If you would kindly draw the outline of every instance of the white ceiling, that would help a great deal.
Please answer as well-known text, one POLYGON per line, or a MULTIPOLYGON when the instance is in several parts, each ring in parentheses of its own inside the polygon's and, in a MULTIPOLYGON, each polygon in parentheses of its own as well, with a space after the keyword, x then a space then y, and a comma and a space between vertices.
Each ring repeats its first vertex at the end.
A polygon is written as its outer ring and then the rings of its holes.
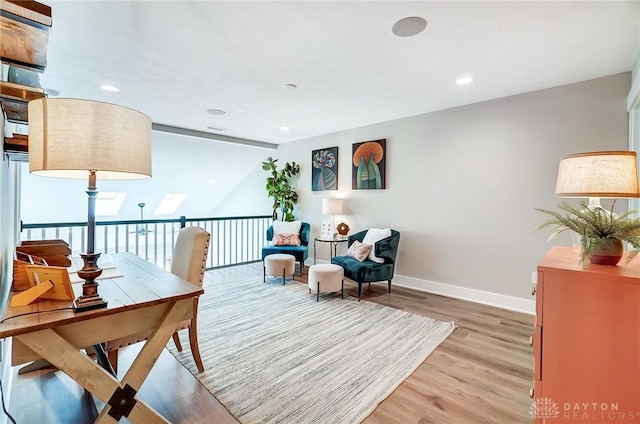
POLYGON ((58 90, 61 96, 101 100, 131 107, 149 115, 154 123, 214 133, 207 126, 224 127, 223 135, 273 143, 281 143, 370 124, 623 72, 631 69, 638 46, 638 3, 609 1, 590 2, 458 1, 349 1, 339 2, 317 1, 225 1, 41 1, 52 7, 53 21, 48 48, 48 65, 40 80, 44 88, 58 90), (418 15, 429 21, 425 31, 416 36, 403 38, 393 35, 390 28, 398 19, 418 15), (461 75, 473 75, 477 82, 465 87, 455 86, 454 80, 461 75), (110 84, 121 88, 119 94, 101 91, 100 84, 110 84), (210 107, 227 111, 222 117, 206 114, 210 107), (297 90, 283 89, 285 83, 297 84, 297 90), (279 129, 283 124, 291 128, 287 133, 279 129))

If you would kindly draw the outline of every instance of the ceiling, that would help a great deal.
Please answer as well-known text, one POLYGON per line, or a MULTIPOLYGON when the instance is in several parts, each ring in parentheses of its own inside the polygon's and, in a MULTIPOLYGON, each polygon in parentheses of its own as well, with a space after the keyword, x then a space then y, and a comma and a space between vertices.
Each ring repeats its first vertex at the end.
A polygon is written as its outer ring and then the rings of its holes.
POLYGON ((222 135, 277 144, 375 123, 629 71, 634 61, 639 39, 637 2, 447 1, 343 1, 276 1, 41 1, 52 7, 53 23, 49 40, 46 70, 41 77, 42 87, 59 91, 61 96, 101 100, 134 108, 150 116, 154 123, 222 135), (414 37, 397 37, 390 31, 397 19, 418 15, 428 21, 427 29, 414 37), (462 75, 473 75, 475 83, 459 87, 453 82, 462 75), (100 90, 102 83, 120 88, 116 93, 100 90), (225 115, 207 114, 208 109, 224 109, 225 115), (284 89, 283 84, 296 84, 296 89, 284 89))

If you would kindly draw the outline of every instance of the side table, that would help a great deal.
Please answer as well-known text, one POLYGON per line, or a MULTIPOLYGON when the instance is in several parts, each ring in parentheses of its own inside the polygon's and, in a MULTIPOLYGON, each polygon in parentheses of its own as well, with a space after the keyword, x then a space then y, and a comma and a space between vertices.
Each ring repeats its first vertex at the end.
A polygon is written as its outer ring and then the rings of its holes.
POLYGON ((325 243, 331 243, 330 247, 330 255, 330 259, 337 255, 337 248, 338 244, 348 241, 348 236, 333 235, 333 238, 328 238, 314 237, 314 264, 317 264, 316 258, 317 244, 318 242, 325 243), (331 246, 333 246, 333 249, 331 249, 331 246))

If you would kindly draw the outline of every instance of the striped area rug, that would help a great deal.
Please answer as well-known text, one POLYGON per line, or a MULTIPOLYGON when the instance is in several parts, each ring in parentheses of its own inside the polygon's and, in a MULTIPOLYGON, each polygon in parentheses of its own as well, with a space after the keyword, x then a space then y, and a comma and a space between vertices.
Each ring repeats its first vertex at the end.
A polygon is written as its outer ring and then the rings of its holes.
POLYGON ((284 286, 275 278, 263 283, 261 277, 245 281, 225 283, 205 282, 205 293, 200 300, 198 322, 200 347, 205 373, 198 373, 189 348, 187 331, 180 332, 184 352, 177 352, 171 340, 167 346, 173 355, 198 378, 207 389, 242 423, 359 423, 428 357, 430 353, 455 329, 454 322, 444 322, 355 298, 324 295, 317 303, 315 294, 309 294, 306 285, 290 281, 284 286))

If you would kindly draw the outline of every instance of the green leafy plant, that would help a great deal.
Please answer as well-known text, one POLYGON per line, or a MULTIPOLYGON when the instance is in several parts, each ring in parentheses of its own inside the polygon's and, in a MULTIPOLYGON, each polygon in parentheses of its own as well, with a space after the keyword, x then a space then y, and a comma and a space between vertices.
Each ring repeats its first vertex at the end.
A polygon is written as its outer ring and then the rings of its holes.
POLYGON ((294 162, 286 163, 282 169, 278 169, 278 165, 275 163, 279 160, 271 157, 268 157, 266 161, 262 162, 262 170, 270 172, 270 176, 266 180, 266 189, 269 197, 273 198, 273 219, 277 219, 277 211, 279 208, 282 212, 282 221, 294 221, 293 209, 298 199, 298 194, 292 187, 290 183, 290 178, 298 174, 300 170, 300 166, 294 162))
POLYGON ((567 230, 573 231, 580 235, 582 243, 580 263, 588 261, 592 255, 605 245, 614 240, 618 240, 629 243, 636 249, 640 248, 640 219, 630 217, 638 211, 632 210, 618 215, 613 212, 615 200, 609 211, 599 207, 588 208, 585 202, 581 203, 581 210, 566 203, 557 206, 567 214, 556 211, 536 208, 534 209, 551 216, 548 220, 541 223, 535 230, 550 229, 549 241, 567 230))

